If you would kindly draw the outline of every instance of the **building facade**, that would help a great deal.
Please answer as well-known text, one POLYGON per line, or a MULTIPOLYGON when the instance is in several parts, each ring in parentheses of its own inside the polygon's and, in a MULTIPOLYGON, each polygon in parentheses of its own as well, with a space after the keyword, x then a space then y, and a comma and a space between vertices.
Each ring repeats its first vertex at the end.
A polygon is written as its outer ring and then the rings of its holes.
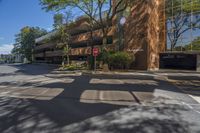
MULTIPOLYGON (((110 50, 115 50, 121 47, 123 51, 125 51, 135 56, 135 62, 133 68, 137 69, 150 70, 155 70, 159 68, 159 53, 165 51, 166 47, 165 22, 165 4, 163 0, 136 0, 129 8, 128 15, 123 13, 116 17, 109 29, 107 41, 107 48, 110 50), (119 26, 122 19, 124 21, 124 25, 119 26)), ((90 37, 90 33, 87 26, 86 22, 86 18, 82 17, 76 21, 76 23, 70 29, 71 40, 70 43, 71 50, 70 51, 70 58, 73 60, 85 60, 91 53, 91 48, 89 45, 90 37)), ((55 35, 57 31, 55 31, 37 39, 36 40, 36 44, 34 48, 34 58, 36 62, 57 63, 62 62, 63 50, 58 47, 56 42, 50 41, 45 41, 49 38, 55 35)), ((94 37, 93 44, 96 47, 101 47, 103 41, 102 37, 103 35, 100 29, 95 28, 93 34, 94 37)))
POLYGON ((20 54, 12 55, 14 54, 0 54, 0 63, 23 63, 23 56, 20 54))

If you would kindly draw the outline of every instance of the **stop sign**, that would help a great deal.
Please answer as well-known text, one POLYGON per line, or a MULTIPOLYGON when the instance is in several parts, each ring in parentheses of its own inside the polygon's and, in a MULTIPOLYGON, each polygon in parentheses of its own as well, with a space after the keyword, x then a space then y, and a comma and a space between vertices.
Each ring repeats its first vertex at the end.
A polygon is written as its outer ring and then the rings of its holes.
POLYGON ((93 56, 98 56, 99 52, 99 49, 97 48, 93 48, 93 56))

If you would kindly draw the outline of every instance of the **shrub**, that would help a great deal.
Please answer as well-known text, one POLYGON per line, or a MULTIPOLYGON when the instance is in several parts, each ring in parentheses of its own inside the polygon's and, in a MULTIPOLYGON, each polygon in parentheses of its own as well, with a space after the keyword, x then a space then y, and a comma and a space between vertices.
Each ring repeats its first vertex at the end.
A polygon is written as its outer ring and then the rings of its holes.
POLYGON ((108 64, 109 63, 109 59, 110 55, 114 54, 114 52, 112 51, 107 52, 106 50, 102 50, 102 51, 98 57, 97 56, 97 61, 102 61, 104 65, 105 64, 108 64))
POLYGON ((125 52, 117 52, 113 54, 110 54, 108 57, 108 64, 111 69, 125 69, 129 68, 131 63, 134 61, 132 56, 129 54, 125 52))
MULTIPOLYGON (((100 54, 97 58, 97 68, 102 66, 104 64, 108 64, 110 69, 126 69, 130 68, 131 65, 134 61, 134 56, 131 55, 126 52, 116 52, 110 51, 108 52, 104 50, 102 50, 102 52, 100 54)), ((92 67, 93 66, 92 63, 94 63, 93 56, 90 56, 89 59, 89 63, 92 67)))
POLYGON ((71 64, 69 65, 63 65, 58 69, 60 70, 64 70, 73 71, 77 69, 76 65, 71 64))
POLYGON ((73 71, 77 69, 75 65, 68 65, 66 69, 70 71, 73 71))

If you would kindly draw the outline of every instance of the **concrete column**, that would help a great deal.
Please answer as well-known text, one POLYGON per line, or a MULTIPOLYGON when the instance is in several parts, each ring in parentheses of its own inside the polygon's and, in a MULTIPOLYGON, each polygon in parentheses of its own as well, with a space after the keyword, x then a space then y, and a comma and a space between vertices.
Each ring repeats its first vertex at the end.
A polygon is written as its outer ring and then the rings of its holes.
POLYGON ((148 40, 148 62, 148 70, 158 70, 159 68, 159 54, 160 52, 164 52, 166 46, 165 42, 166 44, 165 37, 166 39, 165 28, 165 13, 164 9, 165 5, 164 0, 151 0, 148 2, 149 6, 149 13, 148 30, 147 28, 148 34, 147 38, 148 40))
POLYGON ((135 64, 135 68, 140 69, 151 70, 155 70, 159 69, 159 53, 164 51, 166 47, 165 23, 164 1, 162 0, 138 0, 134 1, 132 6, 130 15, 127 19, 127 22, 125 28, 125 50, 135 55, 136 59, 135 64))

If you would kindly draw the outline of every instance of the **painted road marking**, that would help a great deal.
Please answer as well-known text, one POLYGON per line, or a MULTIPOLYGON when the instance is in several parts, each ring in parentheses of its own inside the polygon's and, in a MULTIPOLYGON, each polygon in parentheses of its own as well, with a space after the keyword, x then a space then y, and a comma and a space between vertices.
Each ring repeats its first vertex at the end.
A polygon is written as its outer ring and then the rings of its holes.
MULTIPOLYGON (((180 102, 184 105, 185 105, 192 110, 199 114, 200 114, 200 111, 197 110, 192 107, 191 104, 186 103, 184 102, 180 102)), ((199 105, 200 105, 200 104, 199 103, 199 105)))
POLYGON ((191 94, 193 92, 189 91, 186 91, 181 87, 177 85, 175 80, 169 80, 168 78, 168 82, 172 83, 172 84, 178 88, 183 92, 193 99, 197 102, 200 103, 200 96, 195 96, 191 94), (190 93, 190 94, 189 95, 189 93, 190 93))
POLYGON ((196 101, 199 103, 200 103, 200 96, 198 96, 188 95, 191 97, 196 101))

